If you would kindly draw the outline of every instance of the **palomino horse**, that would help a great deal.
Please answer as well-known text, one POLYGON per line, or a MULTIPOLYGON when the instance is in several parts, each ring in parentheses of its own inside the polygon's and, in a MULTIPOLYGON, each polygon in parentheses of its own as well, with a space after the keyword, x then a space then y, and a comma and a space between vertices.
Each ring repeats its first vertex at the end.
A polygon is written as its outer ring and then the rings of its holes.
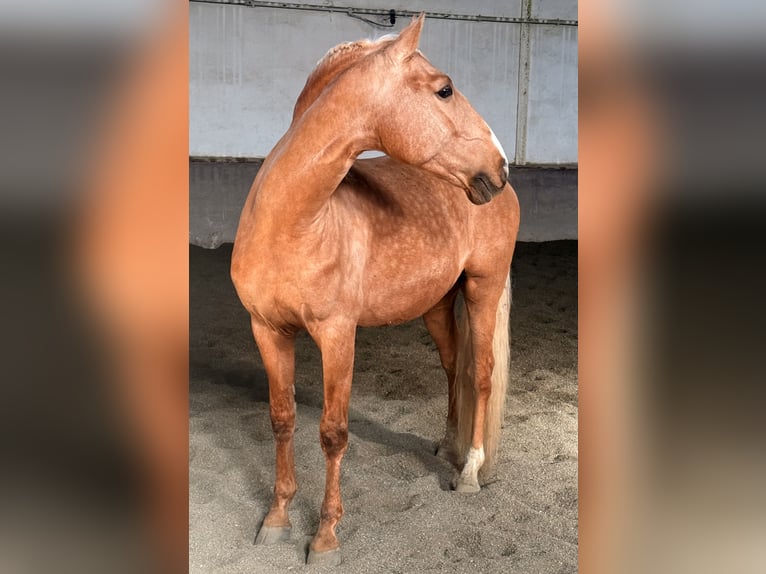
POLYGON ((338 564, 341 556, 335 530, 343 512, 340 493, 340 464, 348 442, 348 413, 357 326, 390 325, 423 316, 447 374, 449 402, 445 435, 438 453, 463 464, 454 488, 461 493, 479 491, 479 470, 488 471, 496 451, 508 373, 509 270, 519 221, 518 199, 507 181, 507 160, 494 134, 445 74, 434 68, 417 49, 424 16, 419 16, 396 37, 341 45, 329 51, 311 74, 297 102, 291 126, 264 161, 242 212, 232 258, 231 275, 242 303, 250 313, 252 329, 269 379, 270 413, 276 444, 276 477, 273 502, 255 541, 269 543, 290 539, 289 505, 296 491, 293 438, 295 421, 294 380, 294 337, 305 328, 320 348, 323 366, 324 404, 319 436, 326 459, 326 486, 318 530, 309 547, 308 563, 338 564), (458 327, 454 306, 459 291, 463 294, 466 309, 458 327), (383 150, 389 157, 355 160, 365 150, 383 150), (461 393, 463 379, 469 386, 461 393))

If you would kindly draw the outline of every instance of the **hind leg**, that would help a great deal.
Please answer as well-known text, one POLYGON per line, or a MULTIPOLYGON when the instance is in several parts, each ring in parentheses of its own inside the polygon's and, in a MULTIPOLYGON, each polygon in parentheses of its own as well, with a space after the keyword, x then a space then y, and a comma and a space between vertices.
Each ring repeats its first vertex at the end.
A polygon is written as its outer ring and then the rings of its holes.
POLYGON ((492 391, 492 374, 494 366, 493 342, 498 304, 505 284, 498 281, 493 281, 491 277, 468 277, 465 286, 465 300, 471 332, 471 345, 473 353, 473 367, 475 400, 471 441, 462 471, 457 481, 456 488, 457 492, 478 492, 480 488, 478 480, 478 472, 485 460, 484 443, 484 426, 488 400, 492 391))
POLYGON ((448 406, 445 435, 440 441, 436 454, 441 457, 455 464, 457 463, 455 444, 457 427, 456 394, 455 384, 456 376, 457 338, 457 327, 454 312, 454 305, 457 292, 456 288, 448 293, 437 305, 424 314, 423 318, 427 329, 435 343, 439 352, 441 363, 447 376, 448 388, 448 406))
POLYGON ((268 376, 271 422, 276 444, 276 477, 272 505, 255 539, 255 544, 268 544, 289 540, 291 532, 288 510, 297 488, 295 476, 293 436, 295 425, 294 378, 294 338, 283 335, 252 321, 253 332, 268 376))

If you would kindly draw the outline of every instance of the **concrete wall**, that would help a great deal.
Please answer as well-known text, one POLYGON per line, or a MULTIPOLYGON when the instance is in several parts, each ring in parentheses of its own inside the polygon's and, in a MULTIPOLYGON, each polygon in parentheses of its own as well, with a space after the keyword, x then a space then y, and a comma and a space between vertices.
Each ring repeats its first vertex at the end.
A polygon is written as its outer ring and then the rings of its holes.
MULTIPOLYGON (((393 29, 381 29, 342 13, 244 6, 234 4, 190 2, 190 157, 237 158, 263 158, 288 127, 294 103, 315 63, 327 50, 341 42, 364 38, 374 38, 402 29, 410 17, 399 17, 393 29)), ((577 26, 554 24, 531 24, 440 19, 427 19, 420 47, 434 65, 446 71, 494 130, 513 164, 520 165, 569 165, 577 163, 577 26)), ((401 0, 344 0, 334 4, 360 9, 407 10, 496 17, 577 20, 577 0, 423 0, 416 2, 401 0)), ((232 239, 241 204, 229 203, 250 187, 233 191, 211 179, 194 180, 203 173, 192 167, 191 241, 204 246, 232 239)), ((559 239, 576 237, 576 217, 572 225, 572 205, 576 211, 576 186, 549 203, 548 216, 522 220, 521 239, 536 237, 559 239)), ((231 169, 244 176, 242 163, 231 169)), ((219 164, 215 178, 226 171, 219 164)))
MULTIPOLYGON (((234 239, 242 206, 262 160, 238 161, 217 161, 191 160, 190 165, 190 240, 192 244, 208 248, 215 248, 234 239)), ((509 179, 519 198, 521 209, 521 223, 518 240, 523 241, 546 241, 577 238, 577 170, 568 168, 511 167, 509 179)))

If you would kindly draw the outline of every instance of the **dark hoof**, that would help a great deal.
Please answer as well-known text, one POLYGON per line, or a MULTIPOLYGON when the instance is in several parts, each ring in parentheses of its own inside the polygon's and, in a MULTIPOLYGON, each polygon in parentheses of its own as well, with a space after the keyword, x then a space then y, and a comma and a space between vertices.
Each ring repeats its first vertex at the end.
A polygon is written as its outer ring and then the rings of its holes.
POLYGON ((452 451, 449 447, 440 444, 436 447, 435 456, 447 460, 451 462, 454 457, 452 451))
POLYGON ((332 567, 340 565, 342 561, 340 547, 332 550, 321 552, 316 552, 309 550, 307 561, 308 565, 328 566, 332 567))
POLYGON ((443 444, 439 444, 435 452, 435 456, 442 459, 455 466, 457 462, 457 457, 453 448, 449 446, 443 444))
POLYGON ((278 527, 262 526, 255 539, 254 544, 259 545, 264 545, 280 543, 289 541, 291 536, 291 527, 278 527))

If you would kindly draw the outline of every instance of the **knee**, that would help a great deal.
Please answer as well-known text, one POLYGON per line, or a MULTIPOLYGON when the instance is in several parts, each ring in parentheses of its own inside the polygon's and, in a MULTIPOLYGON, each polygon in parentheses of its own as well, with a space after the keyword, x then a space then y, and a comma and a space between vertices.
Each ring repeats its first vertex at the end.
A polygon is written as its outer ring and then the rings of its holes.
POLYGON ((341 423, 322 422, 320 425, 320 439, 322 448, 327 456, 335 456, 343 453, 346 449, 348 441, 348 431, 347 424, 341 423))
POLYGON ((271 419, 272 429, 275 437, 277 441, 288 440, 293 437, 294 433, 295 419, 294 415, 284 416, 276 416, 272 413, 271 419))

